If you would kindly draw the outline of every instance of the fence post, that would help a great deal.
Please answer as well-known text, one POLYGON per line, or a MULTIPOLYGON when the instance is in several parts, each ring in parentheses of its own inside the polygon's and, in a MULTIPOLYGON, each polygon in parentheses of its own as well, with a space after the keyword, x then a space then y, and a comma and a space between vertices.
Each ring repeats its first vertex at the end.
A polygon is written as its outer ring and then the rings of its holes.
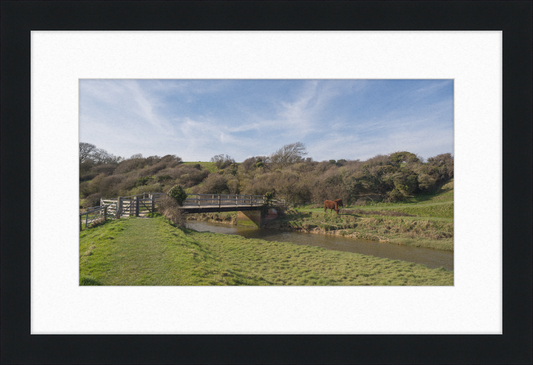
POLYGON ((151 212, 154 213, 155 211, 155 200, 154 195, 152 195, 150 196, 151 200, 151 212))
POLYGON ((138 217, 139 217, 139 211, 140 203, 139 196, 136 196, 135 199, 135 216, 138 217))
POLYGON ((218 205, 220 209, 221 203, 221 197, 222 196, 218 195, 218 205))
POLYGON ((122 198, 120 197, 117 198, 116 213, 116 217, 114 218, 119 219, 121 217, 122 213, 122 198))

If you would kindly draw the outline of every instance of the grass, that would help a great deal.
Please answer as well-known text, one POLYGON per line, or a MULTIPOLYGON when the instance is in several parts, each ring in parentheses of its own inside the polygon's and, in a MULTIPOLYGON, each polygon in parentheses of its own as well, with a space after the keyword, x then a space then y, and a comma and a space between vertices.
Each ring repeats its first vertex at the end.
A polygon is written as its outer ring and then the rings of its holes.
POLYGON ((325 213, 323 208, 303 207, 288 211, 286 216, 275 222, 268 223, 274 228, 304 231, 315 233, 327 233, 362 239, 366 239, 416 247, 423 247, 450 251, 454 250, 453 241, 453 179, 433 194, 420 195, 401 202, 393 203, 375 203, 365 206, 342 207, 338 216, 334 213, 329 212, 325 213))
POLYGON ((80 232, 80 285, 299 285, 453 285, 453 273, 444 269, 430 269, 423 265, 362 255, 348 252, 331 251, 311 246, 300 246, 289 243, 267 241, 258 239, 247 239, 240 236, 219 234, 177 228, 162 216, 152 218, 132 218, 110 221, 103 225, 80 232))
POLYGON ((214 162, 203 162, 199 161, 197 162, 182 162, 182 164, 187 165, 193 165, 200 164, 203 170, 207 170, 211 173, 219 171, 218 170, 214 162))

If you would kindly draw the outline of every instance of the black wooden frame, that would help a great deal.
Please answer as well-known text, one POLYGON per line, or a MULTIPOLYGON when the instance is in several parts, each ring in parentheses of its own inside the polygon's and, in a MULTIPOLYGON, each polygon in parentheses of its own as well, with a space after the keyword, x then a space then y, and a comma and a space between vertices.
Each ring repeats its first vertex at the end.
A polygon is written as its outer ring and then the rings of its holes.
POLYGON ((526 1, 221 1, 2 1, 1 6, 1 128, 1 224, 1 362, 6 364, 115 363, 358 363, 532 363, 532 357, 532 125, 532 2, 526 1), (376 336, 324 335, 257 335, 251 336, 171 335, 30 335, 30 133, 30 30, 404 30, 503 30, 503 168, 504 283, 503 300, 503 335, 382 335, 376 336))

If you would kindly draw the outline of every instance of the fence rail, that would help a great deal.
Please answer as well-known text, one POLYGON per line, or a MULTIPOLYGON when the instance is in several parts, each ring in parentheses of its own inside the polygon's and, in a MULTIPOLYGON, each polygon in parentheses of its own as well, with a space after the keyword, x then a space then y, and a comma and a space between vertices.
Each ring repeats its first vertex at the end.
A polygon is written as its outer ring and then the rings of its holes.
POLYGON ((183 204, 183 207, 201 207, 244 206, 260 206, 264 204, 265 200, 264 196, 258 195, 222 194, 198 194, 194 195, 189 195, 183 204))
POLYGON ((80 213, 80 231, 83 230, 83 223, 85 223, 85 229, 90 224, 99 219, 105 217, 107 217, 107 213, 108 205, 105 205, 101 206, 88 208, 85 212, 80 213))

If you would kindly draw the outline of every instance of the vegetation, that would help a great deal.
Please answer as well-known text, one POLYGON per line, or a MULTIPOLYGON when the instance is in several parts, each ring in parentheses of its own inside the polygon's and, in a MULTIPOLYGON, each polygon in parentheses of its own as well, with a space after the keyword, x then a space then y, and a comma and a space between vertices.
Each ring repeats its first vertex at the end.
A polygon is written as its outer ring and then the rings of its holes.
MULTIPOLYGON (((159 202, 157 207, 158 213, 164 216, 175 225, 180 227, 184 227, 186 220, 185 215, 180 207, 178 203, 173 197, 169 196, 164 196, 159 202)), ((149 217, 153 217, 155 213, 149 213, 149 217)))
POLYGON ((181 158, 174 155, 143 157, 139 154, 126 158, 116 157, 88 143, 80 143, 80 206, 85 207, 96 205, 100 199, 140 194, 147 192, 168 192, 174 185, 180 185, 187 194, 208 193, 248 194, 263 195, 271 192, 274 199, 285 199, 291 206, 303 206, 311 204, 322 204, 324 200, 341 199, 348 205, 361 206, 378 202, 388 204, 396 202, 409 202, 421 195, 433 193, 453 177, 453 157, 448 153, 429 158, 426 162, 414 154, 406 151, 397 152, 387 155, 379 155, 365 161, 340 159, 317 162, 309 158, 304 144, 298 142, 283 146, 269 156, 253 156, 238 164, 228 155, 216 155, 208 162, 183 162, 181 158))
POLYGON ((322 248, 245 238, 238 236, 199 232, 177 227, 160 215, 153 218, 131 218, 109 221, 102 225, 81 232, 79 253, 80 265, 80 285, 434 285, 453 285, 453 273, 444 269, 430 269, 423 265, 362 255, 354 253, 326 250, 322 248))
POLYGON ((175 185, 175 186, 171 188, 168 192, 168 196, 174 199, 179 206, 182 206, 187 197, 187 195, 184 190, 180 185, 175 185))
MULTIPOLYGON (((269 201, 273 199, 285 199, 291 208, 283 218, 268 224, 276 228, 341 235, 413 246, 453 250, 453 157, 448 153, 429 158, 426 163, 413 153, 403 151, 374 157, 365 161, 340 159, 317 162, 309 158, 304 144, 298 142, 283 146, 269 156, 254 156, 238 164, 230 156, 221 154, 213 157, 210 162, 183 162, 181 158, 174 155, 143 157, 139 154, 126 158, 116 157, 88 143, 80 143, 80 207, 99 206, 100 199, 140 194, 146 192, 166 192, 173 196, 177 205, 181 205, 187 194, 253 194, 266 196, 269 201), (342 199, 344 204, 339 216, 323 214, 323 200, 342 199)), ((177 225, 182 225, 185 219, 181 213, 171 213, 175 206, 167 200, 159 211, 177 225)), ((215 214, 198 218, 231 223, 236 223, 235 214, 222 217, 215 214)))
MULTIPOLYGON (((449 251, 454 251, 453 237, 454 233, 453 216, 453 179, 434 193, 421 195, 403 202, 389 203, 375 203, 371 205, 347 207, 342 207, 338 215, 330 212, 324 213, 323 205, 310 205, 291 209, 283 213, 279 219, 265 223, 265 228, 304 232, 309 233, 339 235, 346 237, 384 242, 395 244, 430 248, 449 251)), ((231 213, 206 213, 193 215, 190 219, 229 224, 237 224, 237 215, 235 211, 231 213)))

